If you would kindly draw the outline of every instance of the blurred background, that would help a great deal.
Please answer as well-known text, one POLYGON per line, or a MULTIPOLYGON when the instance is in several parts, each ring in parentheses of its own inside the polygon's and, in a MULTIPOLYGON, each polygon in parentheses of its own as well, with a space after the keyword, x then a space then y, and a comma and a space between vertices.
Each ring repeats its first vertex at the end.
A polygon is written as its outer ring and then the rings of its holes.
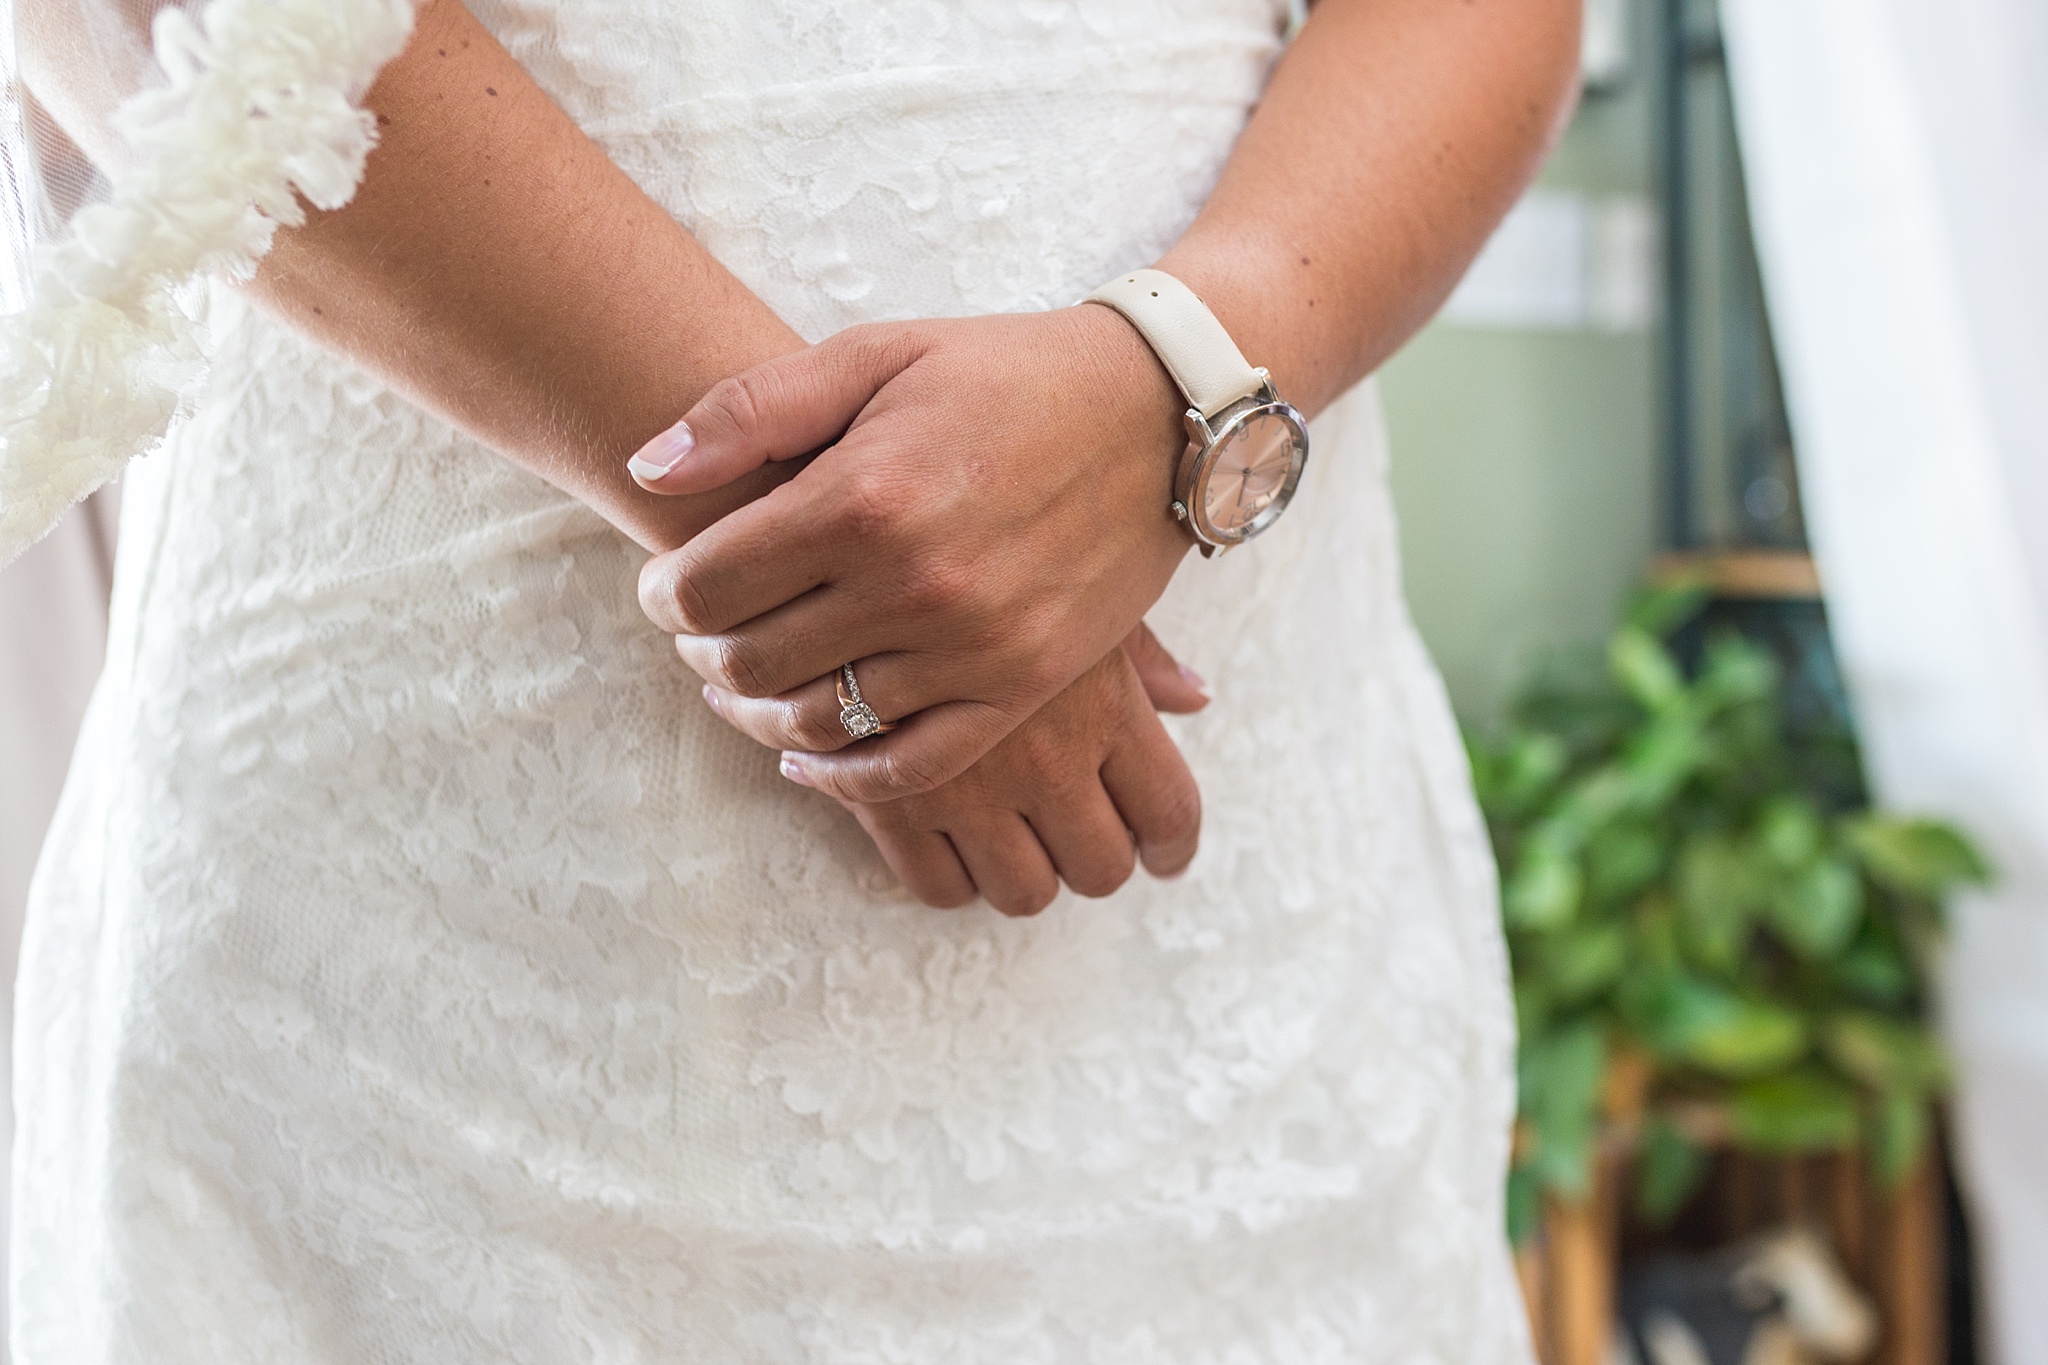
POLYGON ((1501 868, 1521 1035, 1521 1101, 1509 1218, 1539 1349, 1549 1365, 1733 1365, 1741 1360, 2048 1363, 2048 745, 2047 598, 2048 472, 2048 7, 1997 0, 1588 0, 1581 103, 1563 143, 1437 319, 1383 371, 1409 600, 1463 722, 1501 868))

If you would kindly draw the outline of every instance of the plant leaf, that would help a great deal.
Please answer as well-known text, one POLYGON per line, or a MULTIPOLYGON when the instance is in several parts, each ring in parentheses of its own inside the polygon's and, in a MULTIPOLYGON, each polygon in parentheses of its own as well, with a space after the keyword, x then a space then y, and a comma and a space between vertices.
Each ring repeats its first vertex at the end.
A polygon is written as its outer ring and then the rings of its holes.
POLYGON ((1607 1057, 1604 1032, 1596 1022, 1580 1021, 1524 1047, 1517 1068, 1521 1110, 1529 1119, 1535 1140, 1528 1162, 1543 1186, 1573 1200, 1582 1199, 1589 1193, 1599 1090, 1607 1057))
POLYGON ((1501 777, 1501 793, 1504 800, 1517 807, 1525 807, 1546 792, 1565 771, 1570 755, 1564 743, 1554 735, 1525 732, 1514 736, 1506 752, 1501 777))
POLYGON ((1695 1032, 1686 1051, 1689 1058, 1701 1067, 1730 1077, 1752 1075, 1778 1068, 1806 1053, 1809 1043, 1806 1025, 1797 1014, 1778 1005, 1742 1000, 1719 1020, 1695 1032))
POLYGON ((1756 910, 1761 908, 1767 889, 1767 870, 1742 844, 1721 836, 1701 836, 1690 842, 1681 857, 1678 880, 1681 914, 1687 948, 1701 965, 1723 972, 1732 972, 1742 956, 1756 910))
POLYGON ((1839 955, 1854 937, 1863 913, 1863 884, 1853 867, 1831 858, 1815 861, 1788 881, 1781 882, 1769 901, 1769 919, 1778 936, 1800 956, 1811 961, 1825 961, 1839 955))
POLYGON ((1947 1086, 1951 1074, 1946 1052, 1924 1024, 1858 1011, 1843 1011, 1828 1018, 1821 1032, 1822 1049, 1829 1060, 1846 1074, 1878 1092, 1902 1091, 1918 1096, 1947 1086))
POLYGON ((1667 583, 1639 591, 1628 606, 1625 615, 1626 624, 1655 639, 1662 639, 1698 615, 1710 597, 1710 586, 1705 573, 1695 571, 1681 576, 1667 583))
POLYGON ((1635 822, 1610 824, 1595 832, 1588 842, 1586 852, 1588 889, 1595 902, 1629 896, 1651 883, 1662 870, 1665 856, 1665 843, 1653 826, 1635 822))
POLYGON ((1980 884, 1990 881, 1990 869, 1972 843, 1951 825, 1931 820, 1868 816, 1849 822, 1845 833, 1871 876, 1881 884, 1904 894, 1934 899, 1958 884, 1980 884))
POLYGON ((1523 1164, 1510 1169, 1507 1184, 1506 1212, 1510 1244, 1520 1247, 1535 1236, 1541 1225, 1541 1186, 1533 1170, 1523 1164))
POLYGON ((1647 1041, 1654 1051, 1729 1077, 1752 1076, 1781 1067, 1803 1056, 1810 1045, 1805 1023, 1796 1012, 1768 1002, 1748 1000, 1699 978, 1673 973, 1650 986, 1637 1006, 1647 1041))
POLYGON ((1541 950, 1541 971, 1550 988, 1551 998, 1560 1006, 1572 1006, 1602 992, 1620 978, 1626 964, 1627 934, 1621 923, 1610 923, 1575 926, 1546 940, 1541 950))
POLYGON ((1615 680, 1639 703, 1653 713, 1667 712, 1682 704, 1685 698, 1684 677, 1668 650, 1649 634, 1633 627, 1624 627, 1615 633, 1609 644, 1609 665, 1615 680))
POLYGON ((1657 1225, 1666 1223, 1682 1208, 1700 1184, 1708 1167, 1703 1153, 1666 1117, 1658 1116, 1645 1129, 1638 1164, 1637 1203, 1644 1216, 1657 1225))
POLYGON ((1537 843, 1527 848, 1504 892, 1504 914, 1511 927, 1524 930, 1548 930, 1567 924, 1576 916, 1583 894, 1583 878, 1575 858, 1560 854, 1546 844, 1537 843))
POLYGON ((1887 1006, 1897 1005, 1906 999, 1913 982, 1913 972, 1894 945, 1866 934, 1832 965, 1832 973, 1846 990, 1863 1002, 1887 1006))
POLYGON ((1766 801, 1759 815, 1757 836, 1764 853, 1778 866, 1789 869, 1803 867, 1819 855, 1823 829, 1818 813, 1810 800, 1798 795, 1782 795, 1766 801))
POLYGON ((1622 766, 1629 783, 1626 807, 1636 811, 1664 806, 1672 796, 1702 766, 1710 750, 1698 719, 1685 709, 1677 708, 1658 714, 1650 726, 1638 733, 1624 748, 1622 766))
POLYGON ((1731 635, 1722 635, 1709 642, 1701 675, 1694 687, 1695 698, 1704 708, 1721 711, 1745 703, 1763 701, 1774 696, 1780 680, 1779 668, 1768 651, 1753 642, 1731 635))
POLYGON ((1861 1117, 1853 1089, 1818 1071, 1804 1070, 1748 1081, 1737 1089, 1730 1110, 1731 1124, 1739 1141, 1759 1150, 1787 1152, 1837 1150, 1856 1143, 1861 1117))

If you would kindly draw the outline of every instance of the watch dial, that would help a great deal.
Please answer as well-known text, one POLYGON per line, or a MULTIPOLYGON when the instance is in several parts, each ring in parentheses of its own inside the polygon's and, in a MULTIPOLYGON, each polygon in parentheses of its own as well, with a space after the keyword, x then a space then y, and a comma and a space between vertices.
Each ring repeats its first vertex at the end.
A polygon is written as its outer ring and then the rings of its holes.
POLYGON ((1292 425, 1274 413, 1257 413, 1235 427, 1218 444, 1212 454, 1203 489, 1203 509, 1209 524, 1222 534, 1235 535, 1253 524, 1283 491, 1294 461, 1296 436, 1292 425))

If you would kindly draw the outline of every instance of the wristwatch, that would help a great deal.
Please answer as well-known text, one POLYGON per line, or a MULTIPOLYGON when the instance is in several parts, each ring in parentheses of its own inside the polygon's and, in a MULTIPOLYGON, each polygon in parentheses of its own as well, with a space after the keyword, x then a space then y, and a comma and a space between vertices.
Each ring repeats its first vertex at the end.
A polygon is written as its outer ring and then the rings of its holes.
POLYGON ((1190 530, 1206 557, 1231 548, 1263 532, 1279 518, 1294 494, 1308 455, 1307 425, 1300 413, 1279 397, 1266 370, 1249 365, 1223 326, 1187 285, 1161 270, 1143 269, 1119 277, 1091 293, 1086 301, 1107 305, 1123 315, 1147 341, 1190 405, 1184 415, 1189 442, 1177 469, 1171 513, 1190 530))

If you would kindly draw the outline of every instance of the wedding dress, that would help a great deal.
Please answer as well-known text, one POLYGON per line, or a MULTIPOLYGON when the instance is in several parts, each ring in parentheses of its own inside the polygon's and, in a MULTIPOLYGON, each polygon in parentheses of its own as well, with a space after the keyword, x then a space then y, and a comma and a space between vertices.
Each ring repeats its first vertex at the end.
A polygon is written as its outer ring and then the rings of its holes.
MULTIPOLYGON (((117 1362, 871 1362, 890 1365, 1523 1362, 1528 1348, 1502 1230, 1513 1036, 1488 853, 1443 692, 1403 608, 1376 395, 1363 386, 1319 419, 1306 480, 1286 520, 1247 550, 1187 565, 1148 620, 1216 689, 1206 713, 1170 723, 1206 794, 1203 849, 1188 875, 1017 919, 913 904, 849 817, 714 718, 633 595, 640 552, 586 510, 217 287, 205 395, 127 479, 109 653, 32 897, 20 1003, 14 1278, 17 1365, 117 1362)), ((615 160, 808 338, 864 320, 1058 307, 1167 248, 1201 205, 1282 48, 1278 0, 471 0, 472 7, 615 160)))

